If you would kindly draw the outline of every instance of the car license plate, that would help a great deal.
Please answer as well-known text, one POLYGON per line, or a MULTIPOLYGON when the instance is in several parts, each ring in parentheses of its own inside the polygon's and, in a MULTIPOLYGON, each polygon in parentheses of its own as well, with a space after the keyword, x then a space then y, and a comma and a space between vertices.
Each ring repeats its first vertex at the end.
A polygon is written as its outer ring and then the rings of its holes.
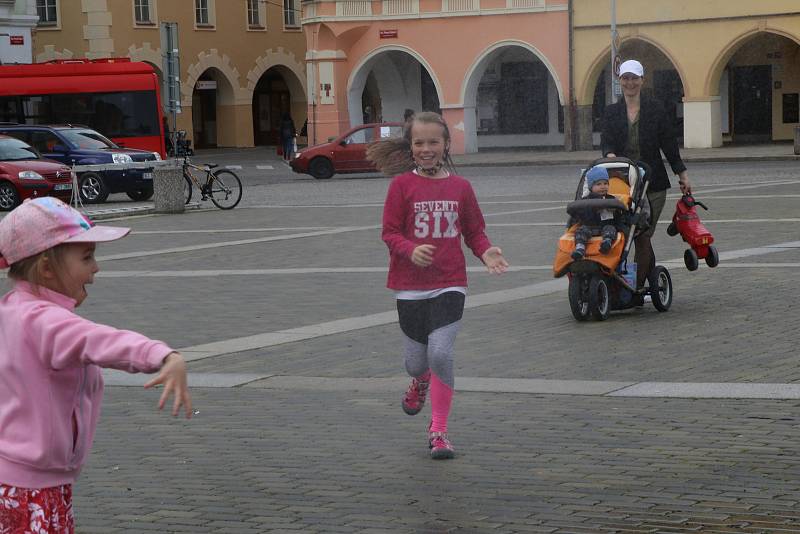
POLYGON ((54 189, 56 191, 67 190, 71 190, 72 188, 72 184, 70 183, 63 183, 61 184, 55 184, 54 189))
POLYGON ((143 175, 143 179, 148 180, 152 180, 153 178, 153 173, 151 172, 144 172, 143 175))

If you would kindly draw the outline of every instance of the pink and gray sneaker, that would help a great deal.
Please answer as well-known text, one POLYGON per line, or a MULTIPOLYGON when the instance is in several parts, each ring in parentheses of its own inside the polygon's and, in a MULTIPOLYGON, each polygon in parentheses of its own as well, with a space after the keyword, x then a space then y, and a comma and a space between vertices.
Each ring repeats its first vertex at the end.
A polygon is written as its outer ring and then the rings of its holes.
POLYGON ((450 459, 454 458, 455 453, 452 445, 448 438, 446 433, 442 432, 429 432, 429 445, 431 458, 435 460, 444 459, 450 459))
POLYGON ((420 412, 425 402, 429 385, 430 377, 430 371, 418 378, 413 378, 402 400, 402 407, 405 413, 409 415, 415 415, 420 412))

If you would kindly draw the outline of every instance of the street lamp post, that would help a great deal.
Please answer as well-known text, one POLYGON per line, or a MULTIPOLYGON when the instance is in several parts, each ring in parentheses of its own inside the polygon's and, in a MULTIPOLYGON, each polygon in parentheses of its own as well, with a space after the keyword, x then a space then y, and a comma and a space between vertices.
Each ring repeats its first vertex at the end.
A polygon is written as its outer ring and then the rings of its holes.
POLYGON ((616 27, 616 0, 611 0, 611 20, 610 24, 611 30, 611 61, 610 65, 612 94, 612 102, 616 102, 621 94, 621 89, 616 70, 617 70, 620 60, 618 53, 619 41, 619 36, 616 27))

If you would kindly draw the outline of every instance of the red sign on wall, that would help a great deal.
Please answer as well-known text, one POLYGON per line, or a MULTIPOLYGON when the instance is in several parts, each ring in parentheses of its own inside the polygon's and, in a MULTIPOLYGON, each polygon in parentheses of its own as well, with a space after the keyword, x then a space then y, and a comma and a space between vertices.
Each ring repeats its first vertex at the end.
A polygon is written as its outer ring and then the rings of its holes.
POLYGON ((24 36, 22 35, 13 35, 9 37, 10 39, 10 45, 24 45, 24 36))
POLYGON ((393 38, 397 38, 398 36, 398 30, 396 29, 389 29, 387 30, 379 30, 379 37, 382 39, 393 38))

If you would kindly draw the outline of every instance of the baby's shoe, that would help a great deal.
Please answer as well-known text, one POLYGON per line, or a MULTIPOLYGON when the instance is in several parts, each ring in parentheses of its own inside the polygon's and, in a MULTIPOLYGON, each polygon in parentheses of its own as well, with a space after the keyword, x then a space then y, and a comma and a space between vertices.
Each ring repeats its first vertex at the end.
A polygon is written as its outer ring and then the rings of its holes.
POLYGON ((612 244, 613 244, 611 239, 607 238, 606 238, 602 240, 600 247, 600 251, 602 254, 606 254, 611 250, 612 244))
POLYGON ((586 250, 585 245, 581 244, 577 244, 579 245, 576 245, 575 250, 572 252, 571 257, 574 261, 577 261, 583 259, 586 250))

